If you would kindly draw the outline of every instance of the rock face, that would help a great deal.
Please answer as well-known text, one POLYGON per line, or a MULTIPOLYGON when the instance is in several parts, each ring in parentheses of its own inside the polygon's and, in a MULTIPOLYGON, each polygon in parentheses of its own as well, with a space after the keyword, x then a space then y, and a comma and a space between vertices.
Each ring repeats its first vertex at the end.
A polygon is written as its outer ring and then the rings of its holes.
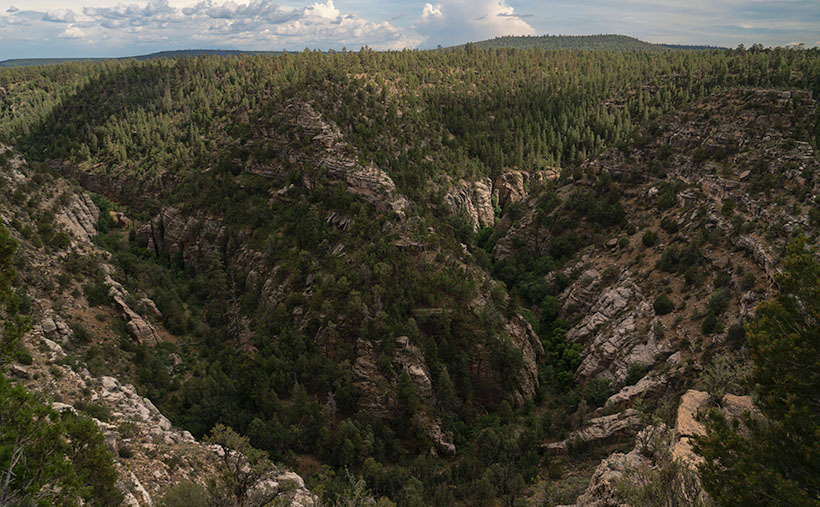
MULTIPOLYGON (((703 460, 700 456, 694 453, 692 444, 694 437, 706 435, 705 427, 698 419, 698 414, 709 407, 709 395, 705 392, 694 390, 688 390, 681 398, 678 409, 671 452, 673 459, 680 460, 691 466, 699 465, 703 460)), ((740 418, 746 411, 759 416, 759 411, 754 405, 751 396, 739 396, 731 394, 727 394, 722 398, 720 411, 728 418, 740 418)))
POLYGON ((495 212, 492 201, 492 181, 488 178, 476 181, 460 181, 455 188, 445 195, 445 201, 453 214, 463 213, 469 218, 474 230, 484 227, 492 227, 495 222, 495 212))
MULTIPOLYGON (((115 458, 115 465, 120 477, 118 485, 125 495, 124 505, 143 507, 154 506, 164 489, 181 480, 203 483, 215 473, 219 455, 213 447, 201 444, 188 432, 174 427, 150 400, 139 395, 133 385, 124 383, 111 376, 94 377, 86 369, 74 370, 67 366, 53 363, 54 356, 50 346, 40 347, 37 343, 49 341, 40 334, 39 329, 51 329, 46 321, 24 337, 33 355, 33 364, 25 368, 16 367, 26 375, 15 374, 30 390, 60 397, 63 401, 52 405, 55 410, 80 412, 90 405, 100 407, 94 414, 105 413, 104 420, 94 418, 115 458)), ((273 478, 275 485, 288 490, 284 497, 287 505, 310 506, 316 504, 316 497, 306 489, 300 477, 292 472, 281 471, 273 478), (292 484, 285 487, 285 481, 292 484)))
POLYGON ((616 485, 628 472, 636 470, 642 467, 647 467, 651 465, 651 461, 635 450, 627 454, 614 453, 604 460, 596 469, 591 479, 590 484, 583 494, 576 500, 575 507, 629 507, 628 505, 620 501, 616 494, 616 485))
MULTIPOLYGON (((285 108, 283 115, 285 121, 291 124, 301 137, 309 138, 314 146, 321 150, 317 159, 298 154, 304 163, 321 167, 327 171, 328 176, 346 183, 349 191, 382 210, 394 212, 401 219, 405 218, 409 202, 403 195, 399 194, 393 181, 385 172, 373 164, 363 164, 347 152, 347 144, 343 142, 343 137, 339 127, 332 122, 327 121, 307 102, 291 101, 285 108)), ((307 181, 306 186, 311 187, 312 183, 307 181)))
POLYGON ((194 216, 187 216, 175 207, 165 207, 155 217, 148 222, 138 227, 136 233, 147 242, 147 248, 157 254, 165 254, 172 260, 181 259, 186 266, 195 266, 198 259, 207 254, 216 251, 216 239, 224 235, 226 228, 222 221, 215 217, 198 215, 194 216))
POLYGON ((505 208, 509 205, 524 200, 529 196, 533 186, 537 184, 543 184, 547 181, 556 180, 560 175, 560 169, 556 168, 549 168, 544 170, 527 171, 519 170, 512 170, 499 175, 496 179, 494 185, 495 189, 494 192, 498 201, 499 205, 505 208))
POLYGON ((638 412, 632 408, 627 410, 606 416, 590 419, 584 427, 572 432, 566 440, 560 442, 545 444, 544 448, 554 454, 566 453, 571 445, 578 444, 606 445, 625 437, 640 426, 640 417, 638 412))
POLYGON ((511 398, 510 402, 515 407, 524 406, 535 394, 539 386, 538 371, 538 362, 543 359, 545 352, 539 338, 525 319, 519 315, 514 315, 504 328, 512 340, 512 344, 521 351, 524 365, 517 389, 510 394, 511 398))
POLYGON ((618 393, 612 395, 605 403, 605 407, 618 406, 627 406, 634 400, 641 396, 653 396, 664 391, 669 381, 669 377, 665 374, 653 375, 646 376, 633 385, 624 386, 618 393))
POLYGON ((39 327, 41 332, 44 337, 63 344, 69 343, 74 335, 73 331, 58 314, 54 314, 45 317, 41 322, 39 327))
POLYGON ((654 333, 642 329, 652 316, 651 306, 638 286, 633 282, 629 270, 624 271, 614 286, 598 291, 602 286, 595 270, 590 270, 562 294, 566 309, 570 305, 575 305, 585 316, 567 332, 567 340, 584 344, 582 362, 577 371, 578 378, 585 379, 599 377, 619 383, 625 380, 629 363, 639 362, 648 365, 654 364, 656 355, 667 347, 654 333), (588 310, 584 310, 589 300, 593 300, 588 310))
MULTIPOLYGON (((688 390, 681 398, 677 412, 675 427, 670 430, 664 424, 647 426, 636 435, 635 446, 628 454, 615 453, 603 460, 594 473, 587 489, 576 501, 576 507, 627 507, 616 494, 618 481, 627 480, 634 483, 641 480, 639 470, 657 470, 668 460, 675 461, 685 467, 678 474, 687 474, 686 479, 679 482, 685 486, 675 493, 683 497, 676 499, 683 505, 693 502, 693 498, 697 497, 701 500, 708 500, 696 477, 686 471, 693 470, 703 459, 692 450, 692 438, 705 435, 705 428, 698 418, 698 413, 708 407, 709 397, 707 393, 695 390, 688 390)), ((721 411, 728 417, 739 417, 746 412, 758 413, 749 396, 724 395, 721 411)))
MULTIPOLYGON (((106 283, 109 287, 109 294, 126 319, 126 327, 129 334, 138 344, 152 345, 156 345, 162 341, 161 337, 154 326, 146 319, 133 310, 126 302, 127 292, 119 283, 115 281, 109 276, 106 276, 106 283)), ((152 302, 151 306, 156 307, 152 302)))
MULTIPOLYGON (((391 365, 396 373, 391 383, 377 367, 377 353, 372 343, 359 339, 357 343, 357 358, 353 366, 353 372, 356 378, 355 385, 364 392, 359 402, 361 407, 383 417, 392 417, 396 411, 395 388, 399 372, 406 371, 411 379, 415 392, 427 406, 436 406, 437 402, 427 363, 420 348, 410 342, 409 337, 403 336, 397 338, 391 365)), ((441 429, 441 422, 430 414, 420 412, 416 416, 438 451, 446 455, 455 455, 456 449, 451 437, 446 436, 441 429)))
POLYGON ((74 239, 76 244, 87 244, 91 243, 91 238, 97 234, 96 228, 96 224, 99 218, 99 210, 89 197, 85 192, 72 193, 69 203, 60 213, 56 215, 56 221, 63 226, 66 230, 74 239))
POLYGON ((187 243, 186 232, 188 224, 188 220, 184 218, 179 210, 173 207, 169 207, 161 210, 159 214, 149 222, 138 229, 138 234, 146 238, 148 245, 148 249, 156 253, 163 252, 167 253, 169 257, 173 258, 183 251, 187 243))
POLYGON ((409 207, 409 201, 403 196, 397 192, 395 184, 387 174, 373 164, 363 166, 352 159, 343 158, 339 155, 333 154, 322 159, 320 166, 326 168, 329 176, 334 177, 346 182, 349 192, 358 196, 378 208, 394 212, 403 220, 406 216, 405 210, 409 207))
POLYGON ((705 426, 697 420, 697 416, 700 409, 705 406, 709 398, 708 394, 702 391, 688 390, 681 398, 678 409, 674 431, 675 435, 675 441, 672 447, 672 454, 673 458, 687 461, 695 465, 699 464, 703 459, 692 451, 692 437, 705 435, 705 426))

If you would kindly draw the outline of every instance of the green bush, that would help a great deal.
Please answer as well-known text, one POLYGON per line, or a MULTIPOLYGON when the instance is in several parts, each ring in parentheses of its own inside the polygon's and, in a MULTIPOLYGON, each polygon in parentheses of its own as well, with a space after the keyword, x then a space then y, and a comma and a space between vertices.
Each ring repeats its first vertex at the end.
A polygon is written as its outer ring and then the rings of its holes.
POLYGON ((658 234, 654 231, 648 231, 642 235, 642 242, 643 246, 649 248, 657 245, 658 241, 658 234))
POLYGON ((756 283, 756 278, 754 274, 748 271, 741 280, 740 285, 741 290, 747 291, 751 290, 755 287, 756 283))
POLYGON ((678 222, 668 217, 664 217, 661 222, 660 226, 666 233, 670 234, 675 234, 679 231, 679 227, 678 222))
POLYGON ((706 391, 714 402, 719 402, 726 393, 739 395, 746 394, 744 388, 745 380, 749 372, 736 360, 731 360, 723 355, 717 355, 706 365, 701 373, 700 378, 706 391))
POLYGON ((710 310, 705 317, 701 325, 701 330, 704 334, 711 335, 717 331, 719 322, 715 314, 710 310))
POLYGON ((614 393, 610 385, 610 381, 605 379, 592 379, 585 388, 583 396, 588 405, 592 407, 598 407, 604 404, 607 399, 614 393))
POLYGON ((3 422, 0 434, 0 498, 10 500, 3 505, 76 505, 109 506, 120 505, 123 497, 116 485, 117 473, 113 465, 113 458, 98 427, 89 419, 67 411, 61 414, 41 402, 40 398, 27 392, 22 386, 14 385, 0 373, 0 418, 3 422))
POLYGON ((730 326, 727 333, 727 342, 730 346, 734 348, 738 348, 744 344, 746 340, 746 333, 745 329, 743 325, 739 323, 735 323, 730 326))
POLYGON ((662 192, 658 200, 657 206, 660 211, 665 211, 675 206, 677 202, 677 198, 676 193, 673 188, 669 187, 666 191, 662 192))
POLYGON ((200 485, 190 481, 183 480, 166 489, 158 503, 158 507, 192 507, 196 506, 207 505, 209 501, 209 496, 206 488, 200 485))
POLYGON ((712 295, 708 303, 708 307, 709 311, 716 315, 720 315, 725 312, 728 307, 730 301, 729 298, 729 291, 725 288, 720 288, 712 295))
POLYGON ((90 306, 100 306, 109 304, 112 300, 109 294, 109 287, 101 281, 94 281, 87 283, 83 286, 83 290, 90 306))
POLYGON ((671 313, 675 307, 673 302, 664 292, 654 300, 653 307, 656 315, 665 315, 671 313))
POLYGON ((103 422, 108 422, 110 419, 110 412, 106 406, 93 403, 77 402, 75 408, 103 422))
POLYGON ((625 381, 625 385, 634 385, 647 374, 650 369, 649 365, 639 362, 633 362, 628 365, 627 371, 627 375, 625 381))

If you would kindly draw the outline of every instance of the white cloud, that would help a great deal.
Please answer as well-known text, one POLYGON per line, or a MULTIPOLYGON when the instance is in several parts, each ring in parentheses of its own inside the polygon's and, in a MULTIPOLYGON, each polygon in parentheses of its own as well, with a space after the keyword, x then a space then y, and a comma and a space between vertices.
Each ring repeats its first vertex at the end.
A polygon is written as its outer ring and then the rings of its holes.
POLYGON ((42 19, 44 21, 56 22, 61 23, 72 23, 76 21, 76 17, 73 11, 69 9, 59 9, 55 10, 50 10, 46 12, 42 19))
MULTIPOLYGON (((270 0, 200 0, 183 7, 176 1, 172 4, 167 0, 150 0, 146 3, 122 4, 111 0, 107 5, 100 3, 96 6, 82 8, 82 15, 66 9, 43 12, 10 10, 0 16, 0 26, 4 26, 3 43, 0 47, 0 58, 21 56, 19 46, 15 47, 13 40, 40 39, 43 56, 55 56, 54 48, 46 42, 59 37, 67 42, 60 46, 60 51, 85 41, 107 41, 100 49, 115 55, 145 53, 159 50, 195 47, 260 50, 299 50, 307 46, 325 49, 347 47, 354 49, 366 45, 378 49, 398 49, 417 46, 421 39, 410 31, 398 28, 389 22, 364 19, 340 11, 331 0, 319 0, 297 8, 281 6, 270 0), (20 24, 18 30, 5 28, 20 24)), ((86 53, 86 47, 76 50, 86 53)))
POLYGON ((81 29, 75 26, 70 26, 63 31, 63 32, 58 35, 58 38, 65 39, 86 39, 86 33, 81 29))
POLYGON ((427 37, 426 44, 454 45, 506 35, 535 35, 535 29, 521 18, 528 16, 516 13, 513 7, 507 4, 507 0, 442 0, 435 4, 428 3, 424 5, 421 15, 413 26, 418 33, 427 37))
POLYGON ((435 6, 427 2, 424 7, 422 12, 421 19, 423 21, 427 21, 431 18, 441 18, 444 16, 442 15, 440 3, 435 6))
POLYGON ((333 0, 328 0, 326 4, 319 3, 315 3, 311 6, 305 8, 304 11, 305 16, 314 16, 326 19, 332 19, 334 20, 339 17, 340 11, 335 8, 333 0))

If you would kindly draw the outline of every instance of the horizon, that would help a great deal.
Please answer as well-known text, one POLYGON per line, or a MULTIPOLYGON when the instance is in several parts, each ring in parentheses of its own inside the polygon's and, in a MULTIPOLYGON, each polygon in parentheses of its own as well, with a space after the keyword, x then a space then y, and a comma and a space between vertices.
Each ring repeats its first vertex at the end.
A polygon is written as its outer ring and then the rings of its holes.
POLYGON ((540 2, 533 0, 453 0, 423 1, 327 0, 284 5, 268 0, 144 0, 125 4, 112 0, 24 0, 0 0, 0 60, 44 58, 121 58, 189 48, 209 50, 282 51, 359 49, 365 45, 377 50, 428 49, 480 41, 505 36, 623 34, 649 43, 727 47, 761 44, 767 47, 803 45, 808 48, 820 45, 820 11, 815 0, 746 3, 738 0, 699 1, 681 5, 674 1, 625 0, 617 3, 589 0, 574 3, 563 0, 540 2))
MULTIPOLYGON (((253 50, 218 47, 198 47, 196 48, 172 48, 162 49, 148 53, 134 54, 126 54, 110 56, 97 56, 93 55, 85 56, 48 56, 25 58, 8 58, 0 60, 0 63, 30 60, 97 60, 120 59, 139 58, 157 55, 164 53, 211 52, 225 52, 249 54, 254 53, 299 53, 305 50, 288 49, 278 50, 253 50)), ((476 43, 513 37, 530 37, 534 38, 545 37, 585 37, 608 36, 626 37, 642 42, 647 42, 628 35, 620 34, 581 34, 577 35, 557 34, 540 34, 531 36, 515 36, 503 35, 480 41, 468 41, 468 43, 476 43)), ((733 49, 723 46, 717 46, 702 44, 691 44, 657 43, 658 46, 671 46, 724 49, 733 49)), ((402 51, 406 49, 426 51, 432 51, 438 48, 407 48, 398 50, 389 49, 376 51, 402 51)), ((335 51, 332 49, 310 48, 308 49, 328 52, 335 51)), ((356 52, 363 48, 345 48, 351 52, 356 52)), ((449 47, 459 47, 458 45, 449 47)), ((767 46, 770 48, 775 46, 767 46)))

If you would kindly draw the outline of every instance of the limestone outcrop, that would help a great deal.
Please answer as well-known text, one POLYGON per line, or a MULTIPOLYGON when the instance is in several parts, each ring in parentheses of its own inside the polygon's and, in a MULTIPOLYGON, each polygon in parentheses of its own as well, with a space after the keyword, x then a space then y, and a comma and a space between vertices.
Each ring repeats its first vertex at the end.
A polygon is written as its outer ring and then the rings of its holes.
POLYGON ((656 362, 655 356, 669 348, 668 343, 647 328, 652 318, 652 308, 641 290, 633 280, 629 271, 625 270, 613 286, 604 289, 595 270, 589 270, 578 281, 567 289, 562 297, 566 308, 573 304, 585 316, 567 332, 567 340, 584 344, 582 362, 577 371, 578 378, 585 379, 599 377, 621 383, 625 380, 629 364, 636 363, 651 365, 656 362))
MULTIPOLYGON (((156 345, 162 341, 160 335, 155 327, 145 318, 131 308, 127 302, 128 293, 121 284, 112 279, 109 274, 106 278, 106 284, 109 288, 109 295, 122 313, 126 321, 126 329, 130 336, 139 344, 152 345, 156 345)), ((150 306, 156 309, 152 301, 150 306)))
MULTIPOLYGON (((369 341, 358 339, 357 344, 357 358, 352 367, 356 379, 355 384, 363 393, 360 399, 360 406, 384 417, 392 417, 396 410, 395 388, 398 376, 394 375, 392 380, 388 380, 377 365, 378 360, 375 348, 369 341)), ((391 366, 396 373, 406 371, 412 383, 416 393, 426 406, 435 407, 437 402, 428 366, 420 348, 411 342, 407 336, 397 337, 391 366)), ((441 428, 441 422, 430 413, 421 412, 416 415, 421 426, 434 444, 437 451, 447 455, 455 455, 456 449, 451 437, 444 434, 441 428)))
POLYGON ((543 359, 545 352, 540 340, 526 320, 519 315, 514 315, 506 325, 505 330, 512 340, 513 346, 522 352, 523 367, 517 388, 509 395, 511 404, 516 407, 524 406, 535 394, 539 386, 538 369, 538 363, 543 359))
POLYGON ((75 245, 91 244, 91 238, 97 234, 96 228, 96 224, 99 218, 99 210, 84 191, 70 194, 69 204, 58 213, 55 218, 58 223, 71 235, 75 242, 75 245))
POLYGON ((445 201, 453 214, 464 213, 467 217, 475 230, 485 227, 492 227, 495 222, 495 212, 492 201, 492 182, 489 177, 475 181, 459 181, 450 192, 445 195, 445 201))
POLYGON ((636 431, 640 425, 640 416, 636 409, 628 409, 617 413, 590 419, 585 426, 572 432, 566 440, 545 444, 544 448, 552 454, 562 454, 567 452, 572 445, 607 445, 629 436, 630 432, 636 431))
MULTIPOLYGON (((174 427, 150 400, 139 395, 133 386, 110 376, 95 377, 86 369, 75 370, 68 366, 53 362, 65 356, 60 346, 43 337, 41 330, 49 330, 56 317, 48 317, 23 338, 33 356, 33 364, 25 367, 16 366, 12 375, 25 384, 28 389, 59 398, 60 402, 53 403, 53 408, 59 411, 83 412, 94 406, 94 421, 100 429, 115 457, 115 466, 120 477, 118 485, 125 496, 124 505, 139 507, 153 506, 166 488, 182 480, 203 483, 215 473, 219 456, 214 447, 201 444, 189 432, 174 427)), ((288 505, 307 507, 315 504, 317 498, 306 489, 301 478, 292 472, 279 471, 268 486, 287 490, 283 497, 288 505)))

